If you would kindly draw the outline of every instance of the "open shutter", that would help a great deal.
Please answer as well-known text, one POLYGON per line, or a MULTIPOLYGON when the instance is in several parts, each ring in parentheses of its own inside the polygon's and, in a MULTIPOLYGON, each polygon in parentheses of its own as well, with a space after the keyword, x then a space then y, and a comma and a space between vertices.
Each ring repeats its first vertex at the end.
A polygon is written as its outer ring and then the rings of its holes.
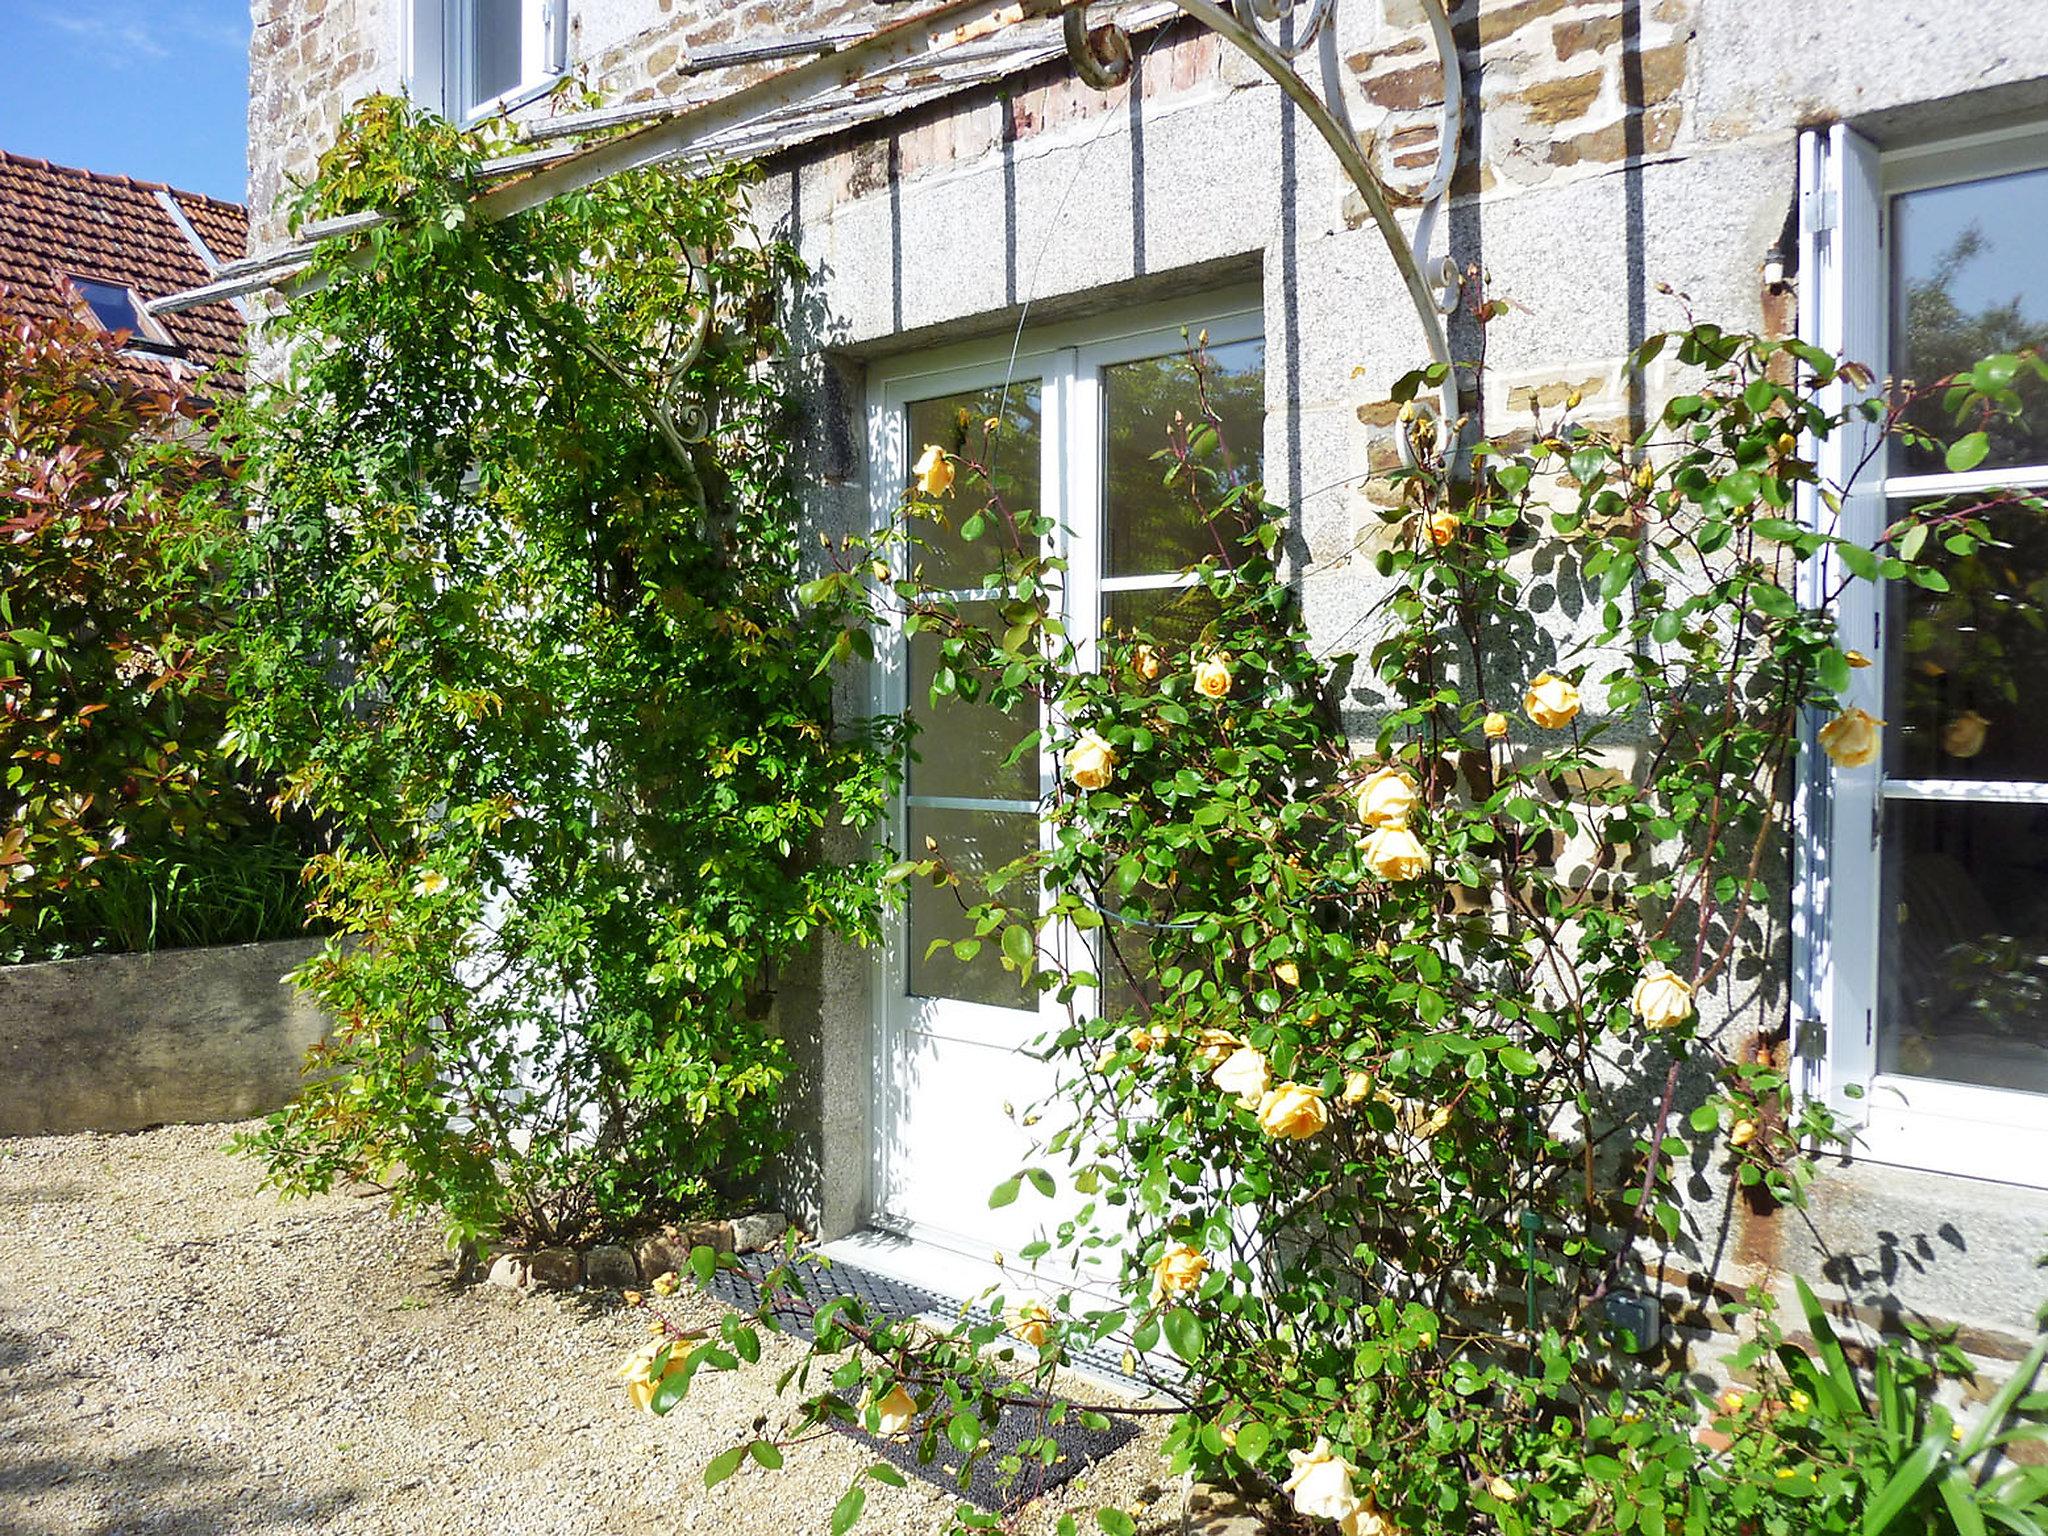
MULTIPOLYGON (((1796 819, 1799 898, 1795 905, 1793 994, 1798 1084, 1803 1095, 1827 1102, 1848 1125, 1863 1122, 1875 1059, 1880 892, 1878 842, 1881 831, 1880 764, 1838 772, 1813 740, 1822 718, 1805 721, 1796 819)), ((1885 369, 1887 280, 1879 157, 1875 146, 1843 124, 1800 135, 1800 338, 1816 346, 1867 366, 1880 381, 1885 369)), ((1883 463, 1869 453, 1878 435, 1874 423, 1850 423, 1813 449, 1823 483, 1848 487, 1838 514, 1809 486, 1805 509, 1810 525, 1873 545, 1884 527, 1883 463)), ((1882 657, 1882 595, 1872 583, 1853 583, 1839 611, 1841 644, 1882 657)), ((1884 668, 1875 666, 1853 672, 1845 704, 1882 715, 1884 668)), ((1802 600, 1814 602, 1841 574, 1820 556, 1802 574, 1802 600)), ((1837 378, 1822 398, 1833 411, 1852 403, 1851 385, 1837 378)))

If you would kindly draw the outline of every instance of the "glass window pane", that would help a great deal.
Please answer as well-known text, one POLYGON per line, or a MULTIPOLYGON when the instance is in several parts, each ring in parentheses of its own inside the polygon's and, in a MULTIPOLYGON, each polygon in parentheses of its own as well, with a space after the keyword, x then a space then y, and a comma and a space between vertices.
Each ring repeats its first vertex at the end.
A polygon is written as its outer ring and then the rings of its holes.
POLYGON ((988 479, 961 471, 950 493, 939 498, 945 513, 944 522, 920 519, 913 529, 927 546, 913 553, 912 562, 925 584, 943 590, 977 590, 1010 550, 1007 520, 998 513, 988 518, 981 537, 971 542, 960 537, 962 526, 976 514, 989 511, 992 498, 1013 516, 1036 512, 1041 504, 1041 385, 1034 379, 931 399, 911 403, 906 410, 905 466, 915 463, 930 444, 988 468, 988 479))
MULTIPOLYGON (((1970 366, 1985 355, 2048 344, 2048 252, 2039 235, 2048 225, 2048 169, 1901 194, 1892 199, 1893 259, 1893 376, 1925 384, 1970 366)), ((1981 467, 1991 469, 2048 461, 2048 389, 2024 371, 2019 389, 2026 412, 2018 423, 2000 422, 1991 429, 1992 452, 1981 467)), ((1961 431, 1934 394, 1915 405, 1909 419, 1945 441, 1961 431)), ((1939 453, 1893 441, 1893 473, 1932 473, 1944 470, 1939 453)))
POLYGON ((1926 591, 1901 580, 1888 583, 1888 633, 1896 638, 1888 655, 1886 772, 1894 777, 2048 782, 2048 712, 2040 704, 2048 694, 2048 520, 2025 514, 2001 513, 1992 528, 2003 542, 1963 557, 1943 556, 1940 568, 1952 587, 1946 594, 1926 591))
MULTIPOLYGON (((918 759, 909 766, 908 790, 914 794, 1037 801, 1041 792, 1037 750, 1027 750, 1006 767, 1004 762, 1036 726, 1035 712, 1007 714, 982 701, 967 702, 956 693, 932 700, 931 685, 940 668, 948 664, 944 653, 945 637, 936 631, 922 631, 908 638, 908 712, 920 727, 912 746, 918 759)), ((991 626, 997 621, 994 603, 965 603, 959 606, 962 619, 978 626, 991 626)))
MULTIPOLYGON (((1037 819, 1035 813, 948 810, 914 806, 907 810, 908 856, 924 857, 927 837, 938 843, 938 853, 963 880, 959 887, 935 888, 928 882, 915 882, 908 903, 908 992, 914 996, 956 999, 1011 1008, 1035 1008, 1035 994, 1023 978, 1001 966, 998 933, 989 936, 976 958, 963 962, 947 949, 925 956, 934 940, 955 941, 975 937, 965 909, 988 898, 981 880, 1037 846, 1037 819)), ((1007 883, 999 895, 1012 910, 1035 912, 1039 900, 1036 880, 1007 883)))
POLYGON ((131 289, 90 279, 73 277, 70 281, 86 302, 97 321, 108 331, 127 331, 139 337, 147 334, 131 289))
POLYGON ((1886 809, 1884 855, 1885 938, 1878 1046, 1880 1071, 2048 1093, 2048 806, 1893 802, 1886 809))
POLYGON ((530 0, 468 0, 470 72, 468 109, 472 109, 522 84, 522 48, 523 10, 530 0))
MULTIPOLYGON (((1194 368, 1185 354, 1115 365, 1104 370, 1106 531, 1105 575, 1172 573, 1219 551, 1218 537, 1190 503, 1186 486, 1163 486, 1164 467, 1152 457, 1166 447, 1176 413, 1191 420, 1203 413, 1194 368)), ((1205 383, 1209 408, 1218 419, 1222 447, 1217 462, 1233 485, 1262 479, 1264 413, 1264 342, 1252 340, 1213 347, 1205 383)))
POLYGON ((1201 586, 1113 592, 1105 596, 1106 613, 1120 634, 1139 633, 1168 649, 1167 664, 1178 666, 1184 659, 1178 652, 1195 649, 1204 628, 1217 618, 1221 608, 1213 594, 1201 586))

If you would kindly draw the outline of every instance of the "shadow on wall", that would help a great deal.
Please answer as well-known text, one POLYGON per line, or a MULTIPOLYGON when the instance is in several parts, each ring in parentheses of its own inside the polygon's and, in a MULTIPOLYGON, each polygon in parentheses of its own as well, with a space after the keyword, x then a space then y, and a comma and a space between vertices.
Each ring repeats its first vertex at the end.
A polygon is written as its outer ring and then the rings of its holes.
POLYGON ((0 1314, 0 1399, 9 1405, 0 1420, 0 1529, 15 1536, 108 1536, 138 1531, 301 1530, 317 1527, 358 1501, 356 1491, 292 1492, 289 1482, 272 1492, 255 1468, 198 1450, 167 1444, 138 1444, 136 1433, 121 1422, 134 1406, 117 1370, 25 1332, 12 1319, 0 1314))

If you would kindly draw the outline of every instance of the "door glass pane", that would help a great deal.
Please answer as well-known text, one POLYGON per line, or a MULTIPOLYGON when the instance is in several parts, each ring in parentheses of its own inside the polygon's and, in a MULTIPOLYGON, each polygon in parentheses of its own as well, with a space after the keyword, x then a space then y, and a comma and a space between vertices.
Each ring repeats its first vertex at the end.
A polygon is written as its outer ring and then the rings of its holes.
POLYGON ((1140 633, 1169 649, 1167 665, 1179 666, 1184 659, 1178 651, 1194 649, 1204 628, 1217 618, 1221 606, 1211 592, 1199 587, 1120 591, 1105 595, 1105 610, 1119 633, 1140 633))
MULTIPOLYGON (((1893 375, 1925 384, 1969 367, 1986 355, 2048 345, 2048 249, 2040 238, 2048 223, 2048 168, 1898 195, 1892 199, 1893 257, 1893 375)), ((2000 421, 1990 428, 1992 451, 1981 467, 1991 469, 2048 462, 2048 389, 2024 369, 2017 385, 2025 411, 2018 422, 2000 421)), ((1935 392, 1914 406, 1908 419, 1946 442, 1961 432, 1935 392)), ((1941 452, 1895 441, 1891 450, 1893 473, 1934 473, 1944 470, 1941 452)))
POLYGON ((979 589, 985 576, 998 569, 1012 546, 1003 509, 1013 516, 1039 511, 1041 503, 1041 385, 1033 379, 925 400, 909 404, 906 413, 905 465, 914 464, 931 444, 989 469, 987 480, 961 469, 951 491, 938 499, 945 512, 943 521, 919 519, 914 530, 926 547, 914 551, 910 561, 925 585, 942 590, 979 589), (980 538, 970 541, 959 536, 964 525, 980 513, 989 513, 980 538))
POLYGON ((471 109, 522 84, 522 49, 523 9, 530 0, 467 0, 470 76, 467 109, 471 109))
MULTIPOLYGON (((1102 373, 1105 410, 1106 576, 1174 572, 1227 547, 1229 529, 1213 532, 1189 500, 1188 487, 1163 485, 1164 466, 1152 457, 1166 447, 1176 413, 1197 420, 1203 408, 1195 370, 1184 354, 1110 366, 1102 373)), ((1261 479, 1264 419, 1264 342, 1253 340, 1212 347, 1205 385, 1209 407, 1220 420, 1221 449, 1211 465, 1225 470, 1230 484, 1244 484, 1261 479)))
MULTIPOLYGON (((1000 930, 988 937, 974 959, 963 961, 948 949, 925 956, 934 940, 955 941, 973 938, 976 930, 965 909, 989 898, 981 881, 990 873, 1025 855, 1038 844, 1036 813, 970 811, 911 806, 907 809, 908 856, 925 858, 927 837, 936 842, 939 854, 962 879, 959 887, 936 888, 926 881, 915 882, 910 896, 908 920, 908 992, 914 996, 956 999, 1010 1008, 1035 1008, 1035 993, 1018 973, 1004 969, 999 957, 1000 930)), ((1008 882, 999 894, 1005 905, 1020 913, 1035 913, 1039 902, 1036 881, 1008 882)))
MULTIPOLYGON (((1036 801, 1041 791, 1037 750, 1027 749, 1005 767, 1005 762, 1035 728, 1035 712, 1008 714, 979 699, 969 703, 955 692, 933 701, 930 688, 941 667, 951 667, 944 654, 947 636, 927 629, 909 637, 908 712, 919 728, 912 747, 918 758, 909 769, 908 790, 914 794, 1036 801)), ((966 603, 959 605, 962 619, 981 628, 997 622, 994 603, 966 603)))
POLYGON ((2035 1092, 2048 1092, 2048 806, 1893 801, 1886 809, 1883 912, 1886 925, 1878 1050, 1881 1071, 2035 1092))
POLYGON ((2002 542, 1961 558, 1943 556, 1940 568, 1952 587, 1946 594, 1927 591, 1900 580, 1887 584, 1889 634, 1899 637, 1888 658, 1886 771, 1891 777, 2048 781, 2048 657, 2048 518, 2001 512, 1992 529, 2002 542))

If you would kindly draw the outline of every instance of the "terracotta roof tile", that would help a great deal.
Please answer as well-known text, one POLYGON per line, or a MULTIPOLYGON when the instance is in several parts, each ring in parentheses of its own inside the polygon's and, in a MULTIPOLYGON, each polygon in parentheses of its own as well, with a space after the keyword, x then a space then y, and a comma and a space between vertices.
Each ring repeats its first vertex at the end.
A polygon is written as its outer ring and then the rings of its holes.
MULTIPOLYGON (((209 268, 165 204, 174 204, 219 265, 245 255, 248 223, 244 207, 146 181, 65 167, 0 150, 0 284, 10 308, 31 315, 79 309, 65 279, 77 275, 131 288, 146 301, 203 284, 210 278, 209 268)), ((159 318, 158 322, 183 351, 176 364, 186 372, 217 369, 214 387, 239 388, 245 322, 233 304, 222 302, 159 318)), ((139 351, 128 353, 139 372, 154 375, 157 383, 171 364, 139 351)))

